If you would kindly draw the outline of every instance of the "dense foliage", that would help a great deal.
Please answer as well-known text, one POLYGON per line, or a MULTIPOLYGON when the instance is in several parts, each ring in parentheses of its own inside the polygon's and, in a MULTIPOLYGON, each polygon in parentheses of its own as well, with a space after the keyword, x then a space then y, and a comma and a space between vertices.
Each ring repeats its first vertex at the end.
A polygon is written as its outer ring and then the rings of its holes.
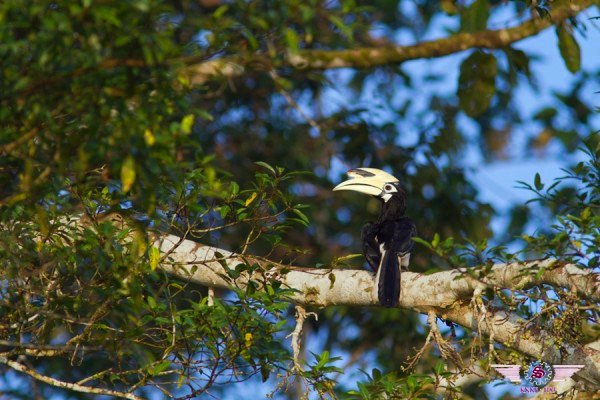
MULTIPOLYGON (((383 0, 187 1, 4 1, 0 5, 0 102, 0 392, 16 398, 48 397, 58 392, 70 398, 87 398, 86 390, 57 388, 59 382, 144 396, 191 397, 235 390, 236 381, 267 382, 269 393, 291 397, 309 391, 323 397, 375 398, 382 393, 403 398, 434 397, 438 384, 472 362, 526 363, 528 358, 504 346, 489 347, 485 339, 455 325, 442 331, 458 350, 441 361, 438 348, 428 347, 418 360, 413 358, 428 336, 425 321, 413 310, 337 307, 318 310, 318 322, 308 316, 304 343, 314 343, 301 370, 294 365, 287 336, 294 328, 294 308, 285 300, 290 291, 273 280, 216 292, 163 273, 153 239, 161 232, 290 265, 362 269, 359 240, 359 226, 374 216, 378 204, 355 196, 334 196, 330 190, 347 167, 372 166, 394 171, 410 194, 409 212, 419 225, 419 242, 411 270, 425 273, 523 258, 554 258, 590 269, 600 265, 600 140, 593 134, 594 106, 586 100, 600 72, 581 70, 580 51, 574 32, 587 26, 574 17, 556 20, 557 43, 566 68, 575 74, 573 87, 539 104, 530 116, 517 106, 516 91, 545 85, 535 78, 536 57, 511 44, 489 49, 471 48, 461 54, 456 91, 443 74, 394 62, 372 66, 357 50, 353 69, 304 68, 289 61, 291 55, 326 59, 329 51, 359 48, 388 48, 401 42, 419 43, 426 38, 477 33, 498 26, 498 15, 508 15, 511 27, 528 18, 543 21, 568 2, 428 1, 383 0), (467 153, 484 163, 517 157, 575 153, 583 160, 554 183, 523 177, 535 203, 514 205, 502 232, 492 232, 493 206, 481 202, 465 161, 467 153), (369 371, 358 383, 343 374, 342 363, 369 371), (216 60, 226 60, 215 73, 201 75, 196 68, 216 60), (14 362, 49 378, 45 381, 15 368, 14 362)), ((561 288, 540 286, 486 292, 476 302, 506 308, 542 327, 550 326, 554 345, 598 341, 598 304, 561 288)), ((229 280, 261 267, 249 262, 229 271, 229 280)), ((486 394, 479 385, 451 388, 479 399, 486 394)))

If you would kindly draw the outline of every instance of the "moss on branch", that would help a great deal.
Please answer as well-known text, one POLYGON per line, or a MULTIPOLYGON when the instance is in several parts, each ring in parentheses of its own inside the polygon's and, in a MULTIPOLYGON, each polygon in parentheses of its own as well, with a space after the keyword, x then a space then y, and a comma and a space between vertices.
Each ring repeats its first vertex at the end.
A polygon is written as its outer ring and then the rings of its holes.
POLYGON ((535 35, 548 27, 559 23, 598 3, 598 0, 574 0, 557 2, 551 12, 543 17, 536 16, 514 27, 496 30, 488 30, 472 33, 458 33, 442 39, 421 42, 407 46, 367 47, 341 50, 302 50, 290 53, 279 61, 271 60, 264 54, 226 57, 189 65, 186 71, 192 83, 200 84, 214 78, 223 77, 230 78, 243 75, 250 71, 264 70, 270 66, 279 67, 292 67, 298 70, 320 70, 340 68, 354 68, 363 69, 396 64, 411 60, 440 57, 475 48, 498 49, 535 35))

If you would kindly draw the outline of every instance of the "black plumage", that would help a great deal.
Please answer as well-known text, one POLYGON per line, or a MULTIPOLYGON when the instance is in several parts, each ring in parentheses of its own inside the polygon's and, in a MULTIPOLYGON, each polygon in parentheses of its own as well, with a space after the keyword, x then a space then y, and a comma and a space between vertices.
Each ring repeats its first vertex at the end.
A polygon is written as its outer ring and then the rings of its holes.
POLYGON ((381 305, 392 308, 398 304, 400 293, 401 269, 408 266, 410 254, 414 244, 411 238, 416 235, 416 227, 413 221, 404 215, 405 211, 405 194, 398 184, 392 184, 397 191, 391 194, 388 200, 382 199, 382 207, 379 217, 376 222, 369 222, 364 225, 362 233, 363 245, 363 252, 368 263, 376 274, 377 282, 378 298, 381 305))
POLYGON ((362 231, 363 253, 368 263, 375 272, 378 298, 380 304, 387 307, 394 307, 399 303, 400 293, 401 269, 409 266, 410 253, 414 244, 412 237, 416 235, 416 227, 412 220, 405 215, 406 207, 406 194, 396 177, 384 171, 373 168, 357 168, 348 171, 349 180, 342 182, 332 190, 337 191, 348 190, 366 194, 376 197, 381 201, 381 209, 378 219, 374 222, 365 223, 362 231))

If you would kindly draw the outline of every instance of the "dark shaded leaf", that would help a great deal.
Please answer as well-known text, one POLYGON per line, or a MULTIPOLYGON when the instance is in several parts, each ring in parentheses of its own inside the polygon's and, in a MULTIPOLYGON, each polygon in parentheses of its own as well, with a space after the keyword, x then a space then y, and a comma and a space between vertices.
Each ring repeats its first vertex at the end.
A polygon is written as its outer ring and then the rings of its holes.
POLYGON ((564 24, 556 27, 556 31, 558 38, 558 44, 560 52, 567 68, 571 73, 575 73, 579 71, 581 66, 581 61, 580 48, 572 32, 564 24))
POLYGON ((497 70, 497 62, 495 57, 491 54, 478 51, 475 51, 461 63, 458 90, 458 94, 461 109, 469 116, 474 117, 482 113, 488 108, 496 90, 495 81, 497 70))
POLYGON ((488 0, 475 0, 471 5, 463 9, 460 14, 461 20, 461 31, 469 33, 485 30, 487 26, 487 22, 490 12, 490 4, 488 0))
POLYGON ((535 187, 538 191, 543 189, 544 185, 541 181, 541 178, 539 173, 536 173, 534 180, 534 183, 535 187))

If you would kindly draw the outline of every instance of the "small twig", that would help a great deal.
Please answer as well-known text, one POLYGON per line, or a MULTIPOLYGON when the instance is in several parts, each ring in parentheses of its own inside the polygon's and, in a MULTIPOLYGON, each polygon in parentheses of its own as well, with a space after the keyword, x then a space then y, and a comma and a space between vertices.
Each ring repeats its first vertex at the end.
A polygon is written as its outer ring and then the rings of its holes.
POLYGON ((255 233, 255 228, 253 227, 252 226, 251 230, 247 236, 244 244, 240 253, 241 255, 246 254, 247 251, 249 246, 253 241, 254 231, 255 233))
POLYGON ((73 337, 66 342, 66 345, 69 346, 74 344, 78 344, 90 333, 94 326, 94 324, 106 314, 106 310, 110 303, 111 303, 112 299, 108 298, 99 306, 90 319, 89 325, 86 325, 82 332, 82 333, 73 337))
POLYGON ((12 142, 7 143, 0 146, 0 154, 4 155, 9 153, 16 149, 16 148, 30 140, 38 134, 40 128, 34 128, 23 134, 18 138, 12 142))
POLYGON ((86 383, 94 380, 101 377, 106 374, 112 372, 113 368, 109 368, 109 369, 104 370, 92 375, 82 379, 75 384, 79 385, 83 385, 86 383))
POLYGON ((179 239, 171 248, 162 255, 159 261, 159 264, 161 264, 167 260, 171 253, 172 253, 186 240, 187 236, 189 233, 189 228, 179 239))
POLYGON ((176 349, 177 339, 177 326, 175 314, 176 314, 175 307, 172 301, 173 297, 170 292, 169 288, 167 288, 168 293, 169 297, 168 296, 170 310, 171 314, 171 323, 172 327, 171 334, 172 335, 171 344, 164 350, 162 360, 166 359, 172 350, 176 349))

